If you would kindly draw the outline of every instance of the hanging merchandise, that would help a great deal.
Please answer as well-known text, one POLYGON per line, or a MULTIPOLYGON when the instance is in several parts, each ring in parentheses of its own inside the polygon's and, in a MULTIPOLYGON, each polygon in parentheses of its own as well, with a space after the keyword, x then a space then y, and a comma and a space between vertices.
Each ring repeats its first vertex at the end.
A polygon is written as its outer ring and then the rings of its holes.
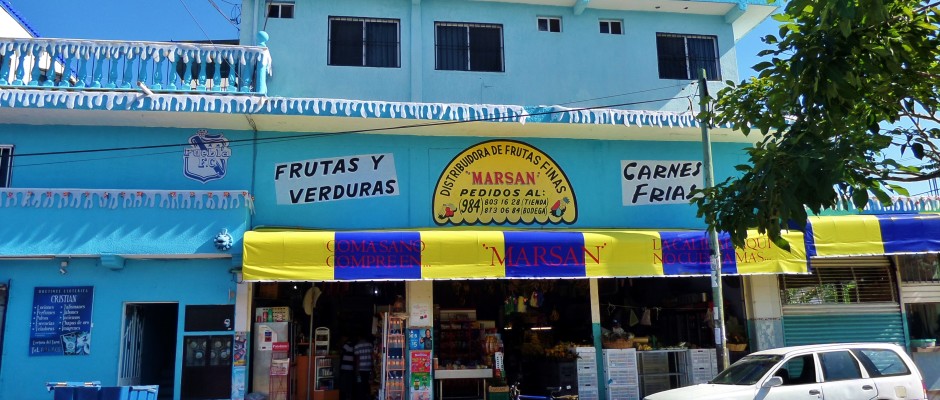
POLYGON ((640 322, 640 325, 647 326, 651 326, 651 313, 650 309, 646 308, 644 308, 640 322))
POLYGON ((530 297, 529 302, 529 306, 535 308, 539 308, 540 296, 538 292, 539 291, 533 291, 530 297))
POLYGON ((629 327, 633 327, 640 323, 640 320, 637 316, 633 309, 629 309, 629 327))
POLYGON ((516 311, 521 313, 525 313, 527 309, 526 302, 526 298, 523 296, 518 296, 517 299, 517 307, 516 311))

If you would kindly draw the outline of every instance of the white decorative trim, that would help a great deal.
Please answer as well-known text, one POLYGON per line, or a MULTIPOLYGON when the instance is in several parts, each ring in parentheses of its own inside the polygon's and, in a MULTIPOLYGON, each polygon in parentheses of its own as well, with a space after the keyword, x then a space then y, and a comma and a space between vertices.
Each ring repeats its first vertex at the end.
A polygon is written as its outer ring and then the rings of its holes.
POLYGON ((109 209, 155 207, 173 209, 234 209, 246 206, 253 213, 253 198, 248 191, 232 190, 149 190, 127 189, 62 189, 40 188, 2 188, 0 192, 0 208, 26 207, 35 208, 105 208, 109 209))
MULTIPOLYGON (((0 87, 0 108, 54 108, 67 109, 199 112, 222 114, 243 113, 273 115, 293 115, 424 120, 508 122, 524 124, 528 122, 635 126, 692 128, 699 127, 695 113, 647 110, 595 109, 569 108, 561 106, 534 106, 446 103, 426 103, 369 101, 338 99, 269 97, 254 95, 198 94, 156 94, 145 96, 135 91, 80 91, 13 89, 0 87)), ((731 128, 729 124, 719 128, 731 128)))

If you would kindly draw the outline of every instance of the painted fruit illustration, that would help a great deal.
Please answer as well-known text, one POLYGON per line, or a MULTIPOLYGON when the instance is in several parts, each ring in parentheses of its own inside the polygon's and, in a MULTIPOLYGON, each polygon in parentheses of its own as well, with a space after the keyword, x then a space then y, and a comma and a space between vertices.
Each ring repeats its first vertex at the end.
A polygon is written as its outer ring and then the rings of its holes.
POLYGON ((571 202, 566 196, 564 198, 555 202, 551 209, 551 215, 556 217, 560 217, 564 214, 567 204, 571 202))

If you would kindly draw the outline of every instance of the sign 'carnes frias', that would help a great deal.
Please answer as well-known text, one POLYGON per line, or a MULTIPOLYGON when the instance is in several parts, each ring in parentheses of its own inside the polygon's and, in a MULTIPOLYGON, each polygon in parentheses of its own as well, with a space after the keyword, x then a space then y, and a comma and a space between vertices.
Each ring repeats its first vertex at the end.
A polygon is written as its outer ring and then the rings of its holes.
POLYGON ((476 144, 458 154, 443 170, 436 184, 432 203, 434 220, 438 225, 487 223, 530 224, 571 224, 577 220, 577 205, 574 191, 565 173, 551 157, 536 148, 525 143, 509 140, 494 140, 476 144))

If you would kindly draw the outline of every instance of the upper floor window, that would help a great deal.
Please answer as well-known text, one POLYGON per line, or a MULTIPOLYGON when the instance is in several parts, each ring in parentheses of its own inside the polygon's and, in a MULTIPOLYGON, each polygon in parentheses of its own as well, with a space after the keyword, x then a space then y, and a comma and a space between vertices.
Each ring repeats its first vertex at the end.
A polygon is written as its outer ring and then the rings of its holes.
POLYGON ((278 2, 268 4, 267 15, 268 18, 285 18, 289 19, 294 17, 294 3, 278 2))
POLYGON ((357 18, 349 17, 330 17, 329 46, 329 53, 328 64, 336 66, 358 66, 400 68, 400 43, 399 20, 391 19, 357 18))
POLYGON ((618 20, 600 20, 599 25, 600 33, 605 34, 623 35, 622 25, 622 21, 618 20))
POLYGON ((716 36, 688 35, 664 33, 657 33, 656 38, 659 69, 659 78, 664 79, 698 79, 700 69, 705 68, 707 80, 721 80, 716 36))
POLYGON ((436 60, 435 69, 442 70, 475 71, 502 72, 504 69, 502 39, 502 25, 486 24, 450 23, 436 22, 435 43, 436 60))
POLYGON ((538 17, 538 30, 545 32, 561 32, 561 18, 557 17, 538 17))
POLYGON ((936 282, 940 281, 940 254, 934 253, 929 254, 905 255, 898 256, 898 268, 900 272, 902 282, 936 282))
POLYGON ((12 167, 12 158, 13 146, 9 145, 0 145, 0 187, 10 187, 12 167))

